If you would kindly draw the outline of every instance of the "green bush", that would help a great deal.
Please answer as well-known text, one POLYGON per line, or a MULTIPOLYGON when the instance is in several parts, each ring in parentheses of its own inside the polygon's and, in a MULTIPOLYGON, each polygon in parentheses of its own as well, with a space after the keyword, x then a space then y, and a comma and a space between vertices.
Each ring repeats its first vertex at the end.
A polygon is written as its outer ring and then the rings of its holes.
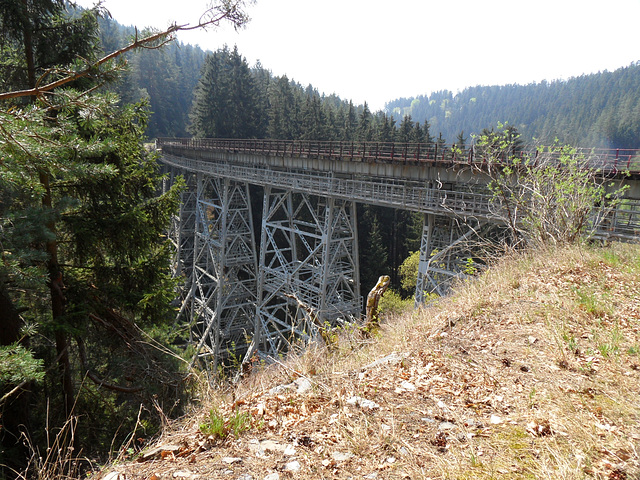
POLYGON ((412 308, 414 304, 414 301, 412 297, 403 300, 399 293, 389 288, 380 299, 379 308, 380 315, 384 316, 389 315, 398 315, 412 308))

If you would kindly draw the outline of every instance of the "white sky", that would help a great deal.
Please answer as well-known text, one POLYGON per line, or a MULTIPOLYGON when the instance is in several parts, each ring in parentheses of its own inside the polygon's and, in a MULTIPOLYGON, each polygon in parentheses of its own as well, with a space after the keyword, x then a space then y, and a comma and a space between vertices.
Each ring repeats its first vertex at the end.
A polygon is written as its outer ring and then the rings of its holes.
MULTIPOLYGON (((275 75, 285 74, 305 86, 310 83, 322 93, 334 93, 357 104, 367 101, 372 111, 382 109, 385 103, 400 97, 409 97, 444 89, 455 92, 468 86, 516 83, 524 84, 541 80, 567 79, 573 76, 622 67, 640 59, 640 0, 390 0, 259 0, 247 8, 252 21, 239 32, 226 28, 179 36, 181 41, 200 45, 204 49, 216 50, 226 43, 231 47, 236 44, 251 66, 258 60, 275 75)), ((104 5, 120 24, 164 28, 172 22, 196 24, 208 0, 105 0, 104 5)), ((81 6, 92 6, 94 0, 77 0, 81 6)))

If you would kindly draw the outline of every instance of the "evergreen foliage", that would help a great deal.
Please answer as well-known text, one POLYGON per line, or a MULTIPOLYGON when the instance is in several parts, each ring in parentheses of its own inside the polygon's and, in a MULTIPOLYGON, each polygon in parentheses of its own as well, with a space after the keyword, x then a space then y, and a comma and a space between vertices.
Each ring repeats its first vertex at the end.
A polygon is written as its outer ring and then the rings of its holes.
POLYGON ((226 46, 206 58, 195 94, 190 119, 189 131, 196 137, 241 138, 261 138, 266 133, 260 129, 265 125, 261 120, 265 115, 259 109, 265 102, 260 100, 260 95, 265 89, 260 90, 245 58, 240 55, 236 46, 232 51, 226 46))
POLYGON ((535 138, 549 145, 557 138, 562 142, 585 147, 622 148, 637 148, 640 144, 640 61, 612 72, 606 71, 557 81, 534 83, 526 85, 480 86, 467 88, 456 94, 446 90, 409 98, 401 98, 388 102, 385 107, 386 112, 397 118, 403 118, 408 115, 421 122, 428 121, 431 128, 441 132, 448 142, 453 142, 459 132, 463 131, 470 135, 479 135, 488 125, 494 125, 501 121, 515 126, 522 135, 523 141, 528 142, 535 138))
MULTIPOLYGON (((117 80, 106 87, 120 96, 122 104, 148 101, 151 110, 146 135, 152 138, 161 137, 180 137, 187 136, 188 115, 193 101, 193 95, 207 54, 199 47, 174 41, 159 49, 139 49, 126 54, 127 68, 117 80)), ((124 26, 107 16, 98 18, 101 49, 106 54, 111 53, 127 45, 134 36, 142 34, 133 27, 124 26)))
MULTIPOLYGON (((58 393, 47 397, 57 413, 48 419, 53 425, 63 423, 71 413, 89 418, 128 397, 151 403, 151 396, 164 388, 163 381, 175 385, 179 378, 168 361, 142 344, 140 326, 157 328, 168 316, 174 285, 168 270, 169 250, 163 235, 171 213, 177 206, 176 190, 158 197, 156 188, 160 181, 155 159, 142 148, 141 139, 145 127, 146 109, 144 105, 120 106, 114 95, 95 95, 85 99, 80 92, 67 90, 56 94, 56 105, 48 108, 29 108, 0 113, 4 127, 0 149, 4 160, 2 169, 5 197, 1 238, 5 256, 12 260, 3 264, 1 274, 7 295, 28 324, 35 325, 38 335, 30 337, 29 348, 47 371, 42 388, 58 393), (101 384, 96 388, 114 386, 96 396, 95 386, 87 386, 85 376, 101 384), (51 366, 60 363, 62 378, 51 366)), ((78 425, 78 436, 99 449, 109 445, 114 432, 104 428, 111 420, 104 418, 99 430, 91 422, 81 421, 78 425)), ((42 427, 44 406, 36 402, 30 424, 42 427)), ((136 411, 128 411, 127 418, 135 418, 136 411)), ((43 377, 25 373, 25 379, 43 377)), ((36 430, 30 434, 35 441, 39 440, 36 430)))
MULTIPOLYGON (((0 3, 0 67, 12 75, 1 76, 0 135, 0 238, 2 260, 0 267, 0 478, 4 478, 4 468, 19 473, 27 461, 26 443, 43 452, 51 434, 72 424, 74 431, 56 440, 56 450, 74 455, 104 455, 142 422, 150 433, 173 408, 186 388, 178 359, 156 341, 169 344, 168 328, 175 285, 168 268, 170 252, 165 234, 171 214, 177 209, 179 183, 164 195, 157 192, 162 179, 155 156, 142 147, 149 109, 148 101, 124 105, 114 93, 97 89, 121 67, 107 58, 98 59, 96 21, 101 9, 79 12, 60 0, 28 0, 0 3)), ((211 6, 211 23, 225 18, 238 25, 246 21, 241 0, 226 2, 211 6)), ((141 46, 155 47, 181 27, 171 27, 144 40, 138 39, 117 54, 141 46)), ((161 84, 149 84, 159 91, 161 84)))

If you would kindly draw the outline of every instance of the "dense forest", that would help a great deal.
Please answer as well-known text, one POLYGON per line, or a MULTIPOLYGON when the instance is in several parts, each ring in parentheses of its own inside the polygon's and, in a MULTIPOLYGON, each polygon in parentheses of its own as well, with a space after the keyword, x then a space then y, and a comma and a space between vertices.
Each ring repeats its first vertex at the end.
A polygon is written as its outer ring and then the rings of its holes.
MULTIPOLYGON (((151 114, 146 131, 147 137, 154 138, 160 136, 187 136, 188 113, 191 107, 193 92, 200 76, 200 72, 206 56, 205 52, 198 47, 174 41, 159 49, 140 49, 127 53, 127 67, 115 82, 109 85, 110 89, 117 92, 123 104, 132 103, 147 99, 151 114)), ((135 27, 122 25, 108 16, 98 18, 101 49, 107 54, 126 46, 136 35, 144 35, 146 32, 138 32, 135 27)))
POLYGON ((563 142, 581 146, 611 148, 638 148, 640 144, 640 61, 626 67, 610 72, 606 71, 568 79, 522 85, 482 86, 467 88, 456 94, 446 90, 410 98, 400 98, 386 104, 386 110, 398 119, 409 114, 417 121, 428 122, 434 131, 442 132, 444 137, 451 141, 464 130, 465 135, 477 134, 499 121, 515 125, 525 141, 536 139, 546 144, 557 138, 563 142))
MULTIPOLYGON (((199 130, 193 123, 192 107, 201 74, 217 80, 216 95, 223 96, 230 84, 215 76, 215 64, 223 57, 237 64, 233 73, 253 83, 239 96, 227 99, 223 109, 250 110, 252 128, 241 132, 248 137, 297 138, 325 140, 428 141, 439 139, 443 143, 457 143, 462 139, 470 143, 472 137, 500 122, 515 126, 524 141, 550 142, 557 138, 563 142, 583 146, 613 148, 637 148, 640 144, 640 61, 612 72, 606 71, 563 80, 546 81, 524 85, 481 86, 469 87, 456 94, 447 90, 389 101, 382 111, 370 112, 367 105, 355 105, 334 95, 324 95, 311 85, 303 86, 285 76, 274 76, 264 65, 249 66, 236 49, 225 47, 216 52, 205 52, 198 47, 175 42, 160 50, 143 50, 130 54, 128 72, 115 88, 125 102, 148 98, 152 113, 147 131, 148 137, 197 135, 204 136, 238 136, 231 130, 199 130), (409 132, 419 123, 423 131, 409 132)), ((124 27, 111 18, 100 19, 101 42, 106 52, 116 50, 136 34, 134 27, 124 27)))

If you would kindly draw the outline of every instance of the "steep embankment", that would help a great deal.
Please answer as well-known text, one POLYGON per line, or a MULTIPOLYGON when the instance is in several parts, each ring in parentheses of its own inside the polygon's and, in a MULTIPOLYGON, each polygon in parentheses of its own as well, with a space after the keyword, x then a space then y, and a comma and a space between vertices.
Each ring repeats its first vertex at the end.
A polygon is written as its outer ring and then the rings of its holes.
POLYGON ((138 461, 117 464, 99 478, 122 479, 209 479, 362 478, 369 479, 414 478, 589 478, 636 479, 640 473, 640 250, 637 246, 614 245, 606 249, 566 249, 504 259, 478 279, 461 286, 454 295, 425 310, 388 320, 373 338, 363 338, 355 333, 344 333, 333 353, 317 347, 295 359, 255 371, 238 386, 179 424, 169 426, 158 442, 138 455, 138 461), (235 427, 238 432, 223 440, 215 434, 235 427), (215 426, 218 419, 226 420, 225 426, 215 426))

